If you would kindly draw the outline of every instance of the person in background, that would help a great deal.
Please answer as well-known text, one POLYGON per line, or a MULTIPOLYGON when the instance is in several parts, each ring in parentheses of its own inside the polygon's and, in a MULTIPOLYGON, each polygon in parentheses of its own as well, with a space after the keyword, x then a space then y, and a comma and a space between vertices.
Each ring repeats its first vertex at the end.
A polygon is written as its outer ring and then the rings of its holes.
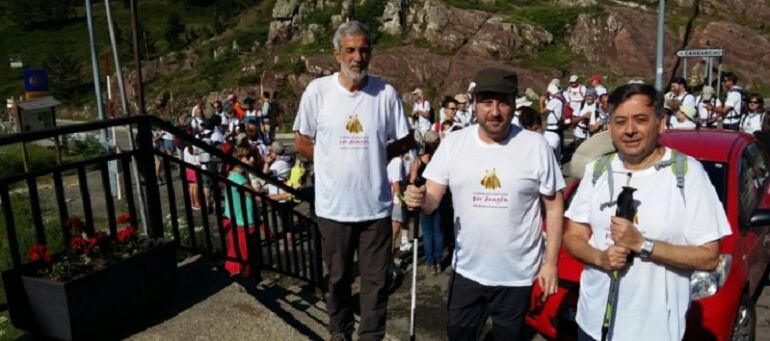
POLYGON ((678 111, 668 120, 670 121, 668 126, 673 129, 696 129, 697 125, 696 121, 694 117, 696 112, 694 106, 684 105, 680 105, 678 111))
POLYGON ((731 72, 727 72, 723 74, 721 82, 723 87, 727 93, 727 96, 723 105, 721 106, 715 106, 709 103, 705 104, 705 108, 710 111, 714 111, 719 117, 723 118, 723 129, 739 131, 743 105, 743 90, 738 84, 738 76, 731 72))
POLYGON ((765 114, 764 105, 764 99, 757 93, 753 93, 749 95, 747 104, 748 108, 748 112, 742 116, 740 127, 741 131, 751 134, 761 129, 765 114))
POLYGON ((407 252, 411 250, 411 244, 408 238, 406 222, 406 213, 401 201, 400 197, 404 188, 405 180, 405 170, 402 156, 397 156, 390 160, 387 166, 387 173, 391 188, 391 197, 393 201, 393 205, 391 217, 392 235, 392 251, 395 256, 396 247, 403 252, 407 252))
POLYGON ((595 88, 597 98, 598 97, 602 97, 601 96, 608 93, 606 88, 601 84, 602 80, 602 76, 598 74, 595 74, 590 77, 591 87, 595 88))
POLYGON ((472 114, 469 108, 468 103, 469 102, 467 94, 457 94, 454 98, 457 103, 457 111, 455 115, 457 121, 462 124, 463 127, 467 127, 471 124, 472 114))
MULTIPOLYGON (((240 165, 236 165, 227 175, 228 184, 225 186, 224 211, 226 222, 228 242, 227 257, 225 261, 225 269, 233 276, 251 277, 252 275, 249 265, 247 240, 255 233, 255 220, 254 203, 249 195, 240 196, 239 186, 253 191, 245 174, 246 172, 240 165), (245 205, 246 212, 242 211, 245 205)), ((237 147, 233 154, 235 158, 248 165, 253 165, 254 160, 248 147, 237 147)))
POLYGON ((551 82, 547 89, 547 94, 540 99, 540 112, 546 115, 545 131, 544 135, 550 146, 556 145, 558 147, 554 150, 557 160, 561 160, 561 153, 563 141, 563 118, 564 100, 561 96, 558 86, 551 82))
POLYGON ((246 106, 245 114, 244 118, 245 122, 255 121, 260 127, 262 123, 258 120, 258 116, 260 116, 255 104, 255 99, 248 97, 243 101, 246 106))
POLYGON ((200 163, 196 148, 192 145, 188 145, 184 148, 183 155, 183 161, 188 164, 185 169, 185 174, 188 185, 189 196, 191 203, 192 210, 200 210, 200 207, 198 191, 198 178, 195 169, 191 166, 200 167, 200 163))
POLYGON ((590 136, 590 123, 591 117, 595 115, 598 109, 597 96, 597 91, 593 88, 587 88, 585 94, 585 100, 581 107, 580 111, 576 112, 577 115, 573 115, 573 123, 575 124, 574 135, 574 139, 570 149, 574 151, 578 148, 580 144, 590 136))
MULTIPOLYGON (((426 262, 427 269, 432 273, 437 274, 441 272, 441 262, 443 257, 444 243, 444 238, 441 223, 441 213, 439 209, 430 214, 419 213, 419 221, 423 236, 423 246, 426 262)), ((412 165, 411 175, 409 179, 409 184, 414 184, 417 179, 423 179, 423 173, 440 143, 439 135, 434 132, 428 132, 423 138, 423 147, 420 151, 419 156, 412 165)))
MULTIPOLYGON (((569 86, 562 93, 563 98, 565 101, 565 105, 572 109, 573 116, 577 116, 580 112, 582 105, 585 100, 586 91, 586 87, 579 82, 579 76, 572 74, 569 79, 569 86)), ((570 125, 575 123, 565 118, 565 124, 570 125)))
POLYGON ((703 87, 702 94, 696 97, 695 101, 696 113, 697 111, 696 120, 704 127, 713 128, 718 117, 713 110, 707 109, 706 105, 709 104, 712 108, 721 106, 722 104, 721 100, 714 95, 714 88, 708 85, 703 87))
MULTIPOLYGON (((520 127, 521 127, 527 130, 536 132, 542 134, 545 132, 543 127, 541 115, 534 109, 528 106, 523 106, 517 111, 520 111, 519 118, 520 127)), ((551 146, 551 141, 549 141, 549 145, 552 149, 559 146, 551 146)))
POLYGON ((606 130, 609 115, 608 98, 608 94, 606 93, 599 96, 598 104, 594 113, 591 117, 589 121, 589 134, 592 136, 602 131, 606 130))
POLYGON ((516 108, 512 122, 513 124, 521 127, 520 121, 521 109, 521 108, 526 107, 531 107, 533 103, 530 101, 526 95, 518 97, 517 97, 515 102, 516 108))
POLYGON ((440 114, 441 120, 436 122, 432 130, 437 132, 441 130, 441 125, 445 122, 451 122, 453 126, 454 124, 461 125, 463 124, 459 121, 456 115, 458 106, 457 101, 453 97, 447 96, 443 100, 441 106, 441 110, 440 114))
POLYGON ((431 106, 429 101, 425 99, 423 92, 420 88, 417 88, 412 91, 412 94, 414 99, 412 115, 414 118, 416 123, 415 126, 416 130, 423 134, 427 131, 431 129, 431 120, 433 119, 431 116, 431 106))

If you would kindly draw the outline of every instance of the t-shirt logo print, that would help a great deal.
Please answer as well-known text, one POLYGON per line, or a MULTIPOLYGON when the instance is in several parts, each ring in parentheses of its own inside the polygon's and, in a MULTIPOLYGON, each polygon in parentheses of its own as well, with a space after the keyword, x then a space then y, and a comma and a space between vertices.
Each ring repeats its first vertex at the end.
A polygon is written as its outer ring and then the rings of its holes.
POLYGON ((349 133, 354 134, 362 133, 363 132, 363 128, 361 122, 358 120, 357 115, 352 115, 354 116, 350 116, 345 128, 349 133))
POLYGON ((495 169, 494 168, 490 171, 491 170, 485 170, 485 174, 481 181, 481 187, 482 185, 485 189, 492 190, 502 187, 499 180, 495 173, 495 169))

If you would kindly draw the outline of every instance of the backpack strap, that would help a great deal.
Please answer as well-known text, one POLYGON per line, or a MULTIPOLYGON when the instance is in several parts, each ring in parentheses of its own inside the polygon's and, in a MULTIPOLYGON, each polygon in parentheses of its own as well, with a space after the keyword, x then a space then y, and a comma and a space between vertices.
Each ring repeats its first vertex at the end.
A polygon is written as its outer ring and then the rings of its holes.
POLYGON ((686 155, 676 150, 672 149, 671 157, 668 160, 662 161, 654 166, 656 170, 659 170, 666 167, 670 167, 676 178, 677 183, 682 199, 686 206, 686 201, 684 189, 685 180, 685 176, 688 170, 687 157, 686 155))
POLYGON ((600 210, 604 210, 602 209, 613 206, 616 204, 616 200, 614 198, 614 178, 612 174, 612 170, 611 163, 615 157, 616 153, 612 153, 601 157, 594 162, 592 178, 592 185, 595 185, 599 178, 605 173, 607 173, 607 181, 609 192, 610 201, 600 204, 600 210))

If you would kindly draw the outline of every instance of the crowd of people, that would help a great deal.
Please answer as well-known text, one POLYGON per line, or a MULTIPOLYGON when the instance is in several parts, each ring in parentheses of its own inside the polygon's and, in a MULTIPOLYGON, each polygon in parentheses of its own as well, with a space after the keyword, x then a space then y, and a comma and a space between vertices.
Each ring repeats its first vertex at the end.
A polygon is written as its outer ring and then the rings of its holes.
MULTIPOLYGON (((351 287, 355 252, 361 279, 359 340, 381 340, 385 332, 388 284, 393 280, 399 253, 411 251, 407 229, 420 226, 425 258, 424 272, 437 274, 452 263, 447 332, 449 340, 477 339, 487 317, 492 317, 494 339, 518 339, 534 281, 538 281, 545 297, 556 292, 558 278, 557 259, 562 240, 575 257, 593 267, 585 274, 594 281, 581 287, 578 318, 580 340, 599 340, 599 322, 606 300, 597 299, 605 289, 608 272, 626 266, 625 259, 632 252, 649 261, 635 273, 641 284, 650 276, 671 276, 670 285, 681 291, 687 284, 668 268, 710 269, 715 263, 717 241, 730 231, 719 203, 696 160, 686 159, 696 171, 688 173, 688 184, 698 184, 695 220, 683 219, 675 237, 612 215, 610 210, 594 210, 594 206, 614 205, 600 188, 585 180, 576 194, 577 201, 565 214, 561 191, 565 186, 560 166, 580 144, 592 136, 608 129, 619 154, 606 165, 634 174, 641 187, 655 189, 654 183, 673 175, 657 166, 676 158, 677 152, 656 144, 662 129, 730 129, 751 133, 768 125, 760 94, 747 94, 738 84, 738 76, 727 71, 720 81, 727 98, 719 100, 713 87, 704 85, 696 97, 685 80, 676 77, 665 95, 635 79, 610 91, 602 85, 602 75, 591 75, 584 84, 578 75, 571 75, 565 88, 557 78, 548 83, 540 97, 530 89, 521 92, 516 73, 498 69, 483 69, 473 79, 466 92, 442 96, 435 107, 419 87, 410 92, 411 110, 405 110, 399 92, 385 81, 367 73, 372 50, 366 25, 353 21, 341 24, 334 36, 334 55, 341 71, 312 81, 303 92, 294 126, 296 155, 289 155, 275 138, 269 96, 239 102, 233 94, 224 101, 197 105, 178 123, 202 140, 296 189, 309 181, 306 170, 313 170, 314 207, 323 241, 323 258, 329 276, 327 306, 330 332, 334 340, 350 340, 354 327, 351 287), (571 231, 562 237, 563 217, 571 218, 571 231), (543 217, 549 228, 542 234, 543 217)), ((288 203, 291 197, 240 168, 224 169, 216 159, 191 146, 179 146, 171 133, 156 134, 156 148, 184 159, 187 163, 225 175, 231 181, 265 192, 277 202, 288 203)), ((666 320, 638 324, 667 332, 672 339, 681 338, 688 301, 683 296, 663 307, 676 316, 666 320)), ((205 198, 197 198, 197 187, 189 188, 194 210, 204 200, 210 208, 212 181, 189 170, 185 176, 192 186, 204 186, 205 198)), ((225 214, 234 225, 246 230, 256 225, 236 201, 232 211, 225 203, 225 214)), ((679 202, 652 204, 653 199, 641 201, 640 214, 653 216, 654 208, 664 204, 678 207, 679 202)), ((658 192, 642 189, 639 198, 653 198, 658 192)), ((657 189, 679 191, 674 180, 657 189)), ((232 265, 231 274, 249 272, 241 265, 232 265)), ((641 334, 661 336, 659 332, 641 330, 641 334)), ((610 169, 598 178, 615 177, 610 169)))
MULTIPOLYGON (((208 104, 202 101, 196 105, 188 113, 184 113, 175 118, 177 127, 213 148, 227 154, 261 172, 261 176, 239 165, 223 162, 219 157, 180 138, 169 131, 159 130, 153 135, 154 148, 160 152, 182 160, 187 164, 183 169, 183 175, 188 187, 188 199, 193 210, 200 210, 204 202, 209 214, 214 214, 215 200, 220 201, 226 225, 231 225, 239 235, 237 239, 228 233, 228 260, 224 267, 233 275, 252 276, 247 261, 246 233, 254 233, 255 225, 260 225, 261 233, 269 237, 274 237, 273 231, 254 221, 253 207, 250 196, 246 196, 246 212, 242 212, 241 196, 237 187, 231 185, 229 194, 224 190, 223 183, 208 173, 214 173, 236 184, 262 193, 275 202, 283 224, 290 224, 291 217, 290 213, 294 203, 293 196, 265 180, 265 176, 296 189, 307 187, 311 180, 308 161, 289 152, 283 144, 275 139, 275 127, 276 117, 269 94, 265 92, 258 100, 247 96, 242 103, 234 93, 223 100, 216 100, 208 104), (214 193, 222 193, 220 198, 214 197, 214 193), (221 191, 216 191, 214 186, 219 186, 221 191), (206 171, 198 173, 195 168, 206 171)), ((155 171, 162 186, 165 180, 162 158, 156 156, 155 171)), ((284 232, 282 237, 291 238, 291 232, 284 232)), ((285 226, 282 231, 291 231, 290 226, 285 226)))

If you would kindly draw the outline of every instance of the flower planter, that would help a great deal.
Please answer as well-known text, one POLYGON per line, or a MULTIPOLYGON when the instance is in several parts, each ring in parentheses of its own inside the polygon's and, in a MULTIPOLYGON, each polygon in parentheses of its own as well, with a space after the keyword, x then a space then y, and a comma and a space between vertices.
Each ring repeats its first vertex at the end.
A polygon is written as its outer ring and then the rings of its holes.
POLYGON ((78 340, 102 338, 123 331, 162 308, 171 302, 176 278, 176 251, 174 242, 166 241, 147 251, 100 270, 66 282, 59 282, 27 275, 29 270, 24 268, 6 271, 2 275, 7 295, 11 320, 14 326, 32 334, 66 340, 78 340))

